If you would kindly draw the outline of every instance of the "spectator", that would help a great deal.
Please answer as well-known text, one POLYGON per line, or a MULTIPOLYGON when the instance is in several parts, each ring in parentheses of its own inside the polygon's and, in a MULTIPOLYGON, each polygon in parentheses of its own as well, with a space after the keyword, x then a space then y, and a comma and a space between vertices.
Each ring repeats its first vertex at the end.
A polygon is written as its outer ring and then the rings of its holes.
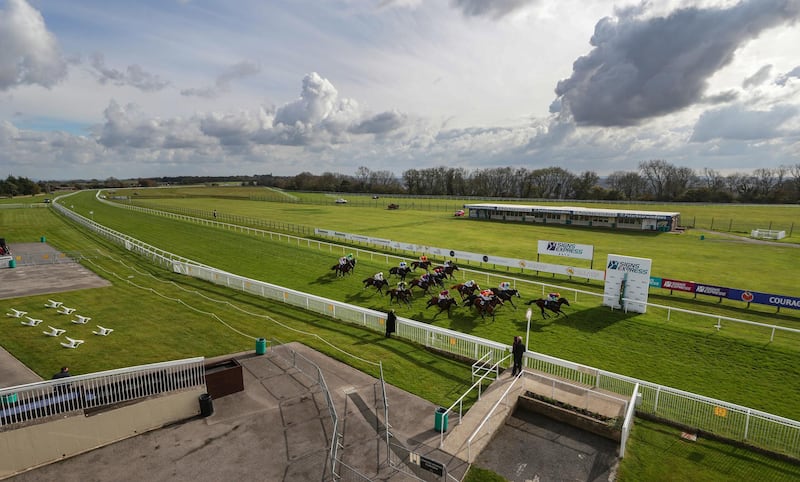
POLYGON ((522 364, 523 356, 526 350, 526 348, 522 341, 520 336, 515 336, 512 348, 513 360, 512 377, 522 372, 522 364))
POLYGON ((386 322, 386 331, 385 335, 388 339, 396 330, 396 317, 395 310, 392 309, 388 314, 386 322))
POLYGON ((59 379, 69 377, 71 376, 69 372, 69 368, 67 366, 63 366, 60 371, 54 375, 53 375, 52 379, 59 379))

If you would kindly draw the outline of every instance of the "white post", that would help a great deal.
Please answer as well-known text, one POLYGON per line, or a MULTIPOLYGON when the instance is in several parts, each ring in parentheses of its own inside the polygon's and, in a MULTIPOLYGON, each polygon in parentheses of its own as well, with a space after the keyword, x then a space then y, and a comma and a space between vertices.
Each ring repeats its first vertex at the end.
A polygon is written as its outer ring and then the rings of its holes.
POLYGON ((526 341, 525 348, 526 346, 526 351, 528 350, 530 323, 531 318, 532 314, 532 308, 528 308, 527 312, 526 313, 527 326, 526 331, 526 341))

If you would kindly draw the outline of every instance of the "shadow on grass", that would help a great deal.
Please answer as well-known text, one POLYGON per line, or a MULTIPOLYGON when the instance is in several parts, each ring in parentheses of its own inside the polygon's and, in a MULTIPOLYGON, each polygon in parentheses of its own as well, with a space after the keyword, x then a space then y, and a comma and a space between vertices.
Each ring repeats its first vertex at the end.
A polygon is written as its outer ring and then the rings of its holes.
MULTIPOLYGON (((618 310, 613 311, 606 307, 595 307, 584 310, 573 312, 568 312, 566 317, 565 315, 557 316, 553 313, 549 313, 547 318, 542 319, 541 314, 534 309, 530 324, 530 331, 535 332, 543 332, 545 328, 554 324, 590 333, 597 333, 609 327, 618 322, 627 320, 638 315, 638 313, 628 313, 618 310)), ((522 320, 513 322, 517 328, 524 331, 527 327, 527 320, 522 320)), ((569 310, 567 306, 564 311, 569 310)))

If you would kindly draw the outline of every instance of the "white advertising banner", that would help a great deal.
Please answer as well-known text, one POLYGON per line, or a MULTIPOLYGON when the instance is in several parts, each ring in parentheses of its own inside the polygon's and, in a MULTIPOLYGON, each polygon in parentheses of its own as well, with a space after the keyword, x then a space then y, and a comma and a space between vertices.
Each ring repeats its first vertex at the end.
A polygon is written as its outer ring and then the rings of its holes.
POLYGON ((555 241, 539 240, 538 243, 538 254, 542 254, 549 255, 591 260, 593 259, 593 245, 589 245, 555 241))
MULTIPOLYGON (((502 266, 559 274, 567 276, 602 281, 606 276, 604 270, 598 270, 546 263, 534 261, 453 250, 452 249, 407 243, 380 238, 376 238, 330 230, 315 228, 315 234, 353 241, 364 242, 389 247, 395 249, 434 256, 445 259, 449 258, 458 261, 468 261, 478 263, 484 263, 502 266)), ((580 251, 582 255, 588 252, 590 260, 593 247, 589 245, 578 245, 570 243, 562 243, 561 252, 571 249, 575 252, 580 251)), ((540 241, 540 243, 554 243, 549 241, 540 241)), ((567 256, 567 254, 556 254, 560 256, 567 256)))
POLYGON ((609 254, 606 266, 606 275, 604 291, 603 305, 615 308, 623 308, 627 311, 642 313, 646 312, 649 290, 650 276, 652 260, 650 259, 609 254))

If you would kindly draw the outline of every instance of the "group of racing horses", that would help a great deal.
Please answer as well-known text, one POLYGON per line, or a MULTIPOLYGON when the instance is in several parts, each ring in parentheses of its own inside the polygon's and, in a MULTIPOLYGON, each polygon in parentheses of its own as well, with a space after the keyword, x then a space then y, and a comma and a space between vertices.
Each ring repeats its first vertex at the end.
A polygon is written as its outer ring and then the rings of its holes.
MULTIPOLYGON (((423 276, 413 278, 405 289, 399 287, 389 288, 389 282, 382 278, 371 277, 363 279, 364 289, 374 287, 379 293, 390 296, 390 306, 395 300, 400 304, 404 303, 410 308, 414 288, 419 288, 425 295, 430 295, 430 289, 434 287, 442 288, 442 292, 431 296, 426 305, 426 309, 435 306, 440 310, 434 317, 445 311, 449 317, 451 308, 458 306, 459 301, 450 296, 441 294, 450 292, 444 287, 447 279, 455 279, 454 272, 460 270, 454 262, 431 269, 433 263, 428 260, 420 260, 394 267, 389 270, 389 275, 396 277, 404 283, 407 276, 418 269, 426 270, 423 276), (387 289, 385 294, 383 288, 387 289)), ((519 291, 513 288, 482 290, 478 284, 474 282, 453 284, 450 289, 458 293, 464 306, 476 308, 483 320, 487 314, 494 318, 496 309, 508 302, 516 309, 513 298, 521 298, 519 291)), ((557 300, 545 299, 536 299, 526 302, 527 305, 535 305, 539 307, 543 318, 549 317, 545 310, 553 311, 558 316, 567 314, 561 309, 563 305, 569 306, 569 300, 560 296, 557 300)), ((331 268, 339 276, 353 274, 356 263, 355 258, 348 258, 344 263, 344 258, 331 268)))

